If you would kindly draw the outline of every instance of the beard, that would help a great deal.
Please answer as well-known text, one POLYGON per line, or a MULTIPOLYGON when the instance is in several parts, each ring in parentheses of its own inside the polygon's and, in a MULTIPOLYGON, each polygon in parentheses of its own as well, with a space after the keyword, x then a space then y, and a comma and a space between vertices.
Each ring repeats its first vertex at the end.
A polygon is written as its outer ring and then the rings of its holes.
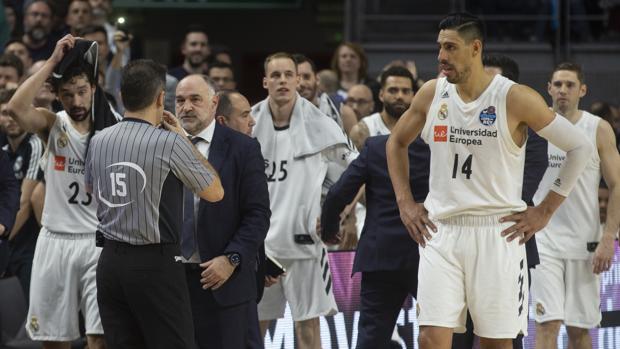
POLYGON ((317 95, 317 91, 316 87, 313 89, 306 87, 300 87, 298 92, 299 92, 300 95, 306 99, 312 102, 316 96, 317 95))
POLYGON ((471 69, 470 67, 466 67, 460 72, 454 70, 454 74, 452 78, 448 77, 446 77, 448 82, 452 84, 456 84, 461 83, 467 80, 471 74, 471 69))
POLYGON ((43 27, 39 25, 35 25, 26 32, 27 36, 34 42, 41 42, 46 40, 48 36, 48 32, 43 27))
POLYGON ((69 115, 71 119, 77 122, 80 122, 84 120, 91 115, 91 110, 88 110, 84 108, 78 107, 74 108, 72 108, 67 111, 68 116, 69 115))
POLYGON ((397 119, 399 119, 408 108, 411 105, 404 102, 400 102, 398 101, 393 103, 388 103, 384 102, 384 108, 387 114, 391 117, 397 119))
POLYGON ((193 54, 190 54, 187 59, 187 60, 189 64, 192 68, 197 68, 201 67, 204 63, 206 59, 205 58, 201 53, 197 53, 193 54))

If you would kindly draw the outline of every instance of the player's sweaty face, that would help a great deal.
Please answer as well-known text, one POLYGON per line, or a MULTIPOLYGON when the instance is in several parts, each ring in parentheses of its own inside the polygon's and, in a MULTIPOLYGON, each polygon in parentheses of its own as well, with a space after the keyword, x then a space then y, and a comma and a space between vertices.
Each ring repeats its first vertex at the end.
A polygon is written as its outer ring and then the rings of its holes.
POLYGON ((438 59, 440 73, 444 75, 450 83, 458 83, 464 81, 469 76, 471 60, 471 43, 467 43, 459 34, 458 31, 446 29, 439 32, 437 41, 439 46, 438 59))
POLYGON ((81 121, 86 119, 90 114, 92 106, 92 99, 95 91, 95 87, 91 85, 85 76, 78 76, 71 79, 70 81, 63 84, 59 87, 58 97, 64 109, 74 121, 81 121))
POLYGON ((267 67, 266 76, 263 81, 263 85, 268 91, 269 95, 274 101, 284 103, 289 102, 294 99, 299 81, 295 63, 290 58, 275 58, 268 63, 267 67))
POLYGON ((565 70, 558 70, 553 75, 551 80, 548 84, 548 91, 551 97, 552 97, 554 110, 564 113, 576 109, 578 105, 580 98, 584 96, 586 91, 586 86, 580 83, 576 72, 565 70))
POLYGON ((214 117, 214 112, 217 105, 217 100, 211 94, 207 84, 201 76, 197 75, 190 75, 179 82, 176 91, 176 113, 178 118, 181 122, 183 128, 192 135, 196 135, 209 126, 214 117))

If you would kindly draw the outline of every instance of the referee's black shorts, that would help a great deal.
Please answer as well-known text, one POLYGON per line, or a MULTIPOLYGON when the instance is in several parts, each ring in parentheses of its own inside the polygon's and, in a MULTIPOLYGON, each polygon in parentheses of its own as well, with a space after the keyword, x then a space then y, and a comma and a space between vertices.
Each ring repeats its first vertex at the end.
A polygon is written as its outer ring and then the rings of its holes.
POLYGON ((179 245, 169 244, 158 244, 138 246, 110 240, 106 240, 98 263, 97 272, 98 303, 107 347, 117 349, 140 348, 159 349, 186 349, 195 348, 194 333, 189 297, 183 265, 174 258, 180 255, 179 245))

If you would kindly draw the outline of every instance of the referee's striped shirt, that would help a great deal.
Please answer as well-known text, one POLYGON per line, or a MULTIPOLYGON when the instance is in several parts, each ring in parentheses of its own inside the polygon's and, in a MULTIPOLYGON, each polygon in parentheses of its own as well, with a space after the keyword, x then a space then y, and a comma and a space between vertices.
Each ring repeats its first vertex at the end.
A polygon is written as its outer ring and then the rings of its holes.
POLYGON ((92 188, 93 195, 98 202, 98 229, 108 239, 138 245, 161 243, 177 243, 181 232, 183 213, 183 189, 184 185, 197 194, 212 184, 215 174, 207 169, 192 153, 192 145, 187 139, 173 132, 157 128, 145 121, 127 117, 123 121, 98 133, 91 140, 86 160, 85 183, 92 188))

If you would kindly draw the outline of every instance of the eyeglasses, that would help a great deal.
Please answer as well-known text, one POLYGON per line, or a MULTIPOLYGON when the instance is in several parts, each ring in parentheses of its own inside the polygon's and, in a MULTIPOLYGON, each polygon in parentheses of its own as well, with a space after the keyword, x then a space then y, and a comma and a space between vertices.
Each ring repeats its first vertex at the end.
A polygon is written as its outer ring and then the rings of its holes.
POLYGON ((372 102, 371 100, 349 98, 348 98, 347 98, 345 102, 346 105, 357 105, 361 106, 366 105, 372 102))
POLYGON ((43 12, 32 11, 27 13, 27 16, 34 17, 40 17, 44 19, 48 19, 51 18, 51 15, 47 13, 43 12))

